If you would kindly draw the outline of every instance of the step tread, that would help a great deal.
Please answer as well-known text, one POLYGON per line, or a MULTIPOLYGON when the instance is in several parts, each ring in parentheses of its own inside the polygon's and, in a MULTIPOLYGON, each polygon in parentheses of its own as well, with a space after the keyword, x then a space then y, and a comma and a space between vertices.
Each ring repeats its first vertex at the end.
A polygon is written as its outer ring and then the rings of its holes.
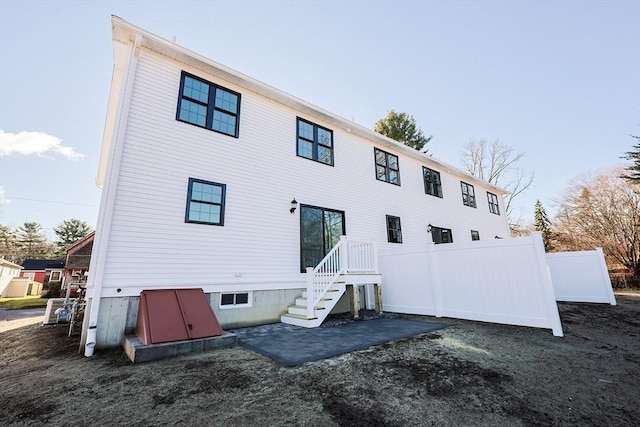
POLYGON ((290 313, 280 315, 283 317, 289 317, 298 319, 303 320, 315 320, 318 318, 316 317, 309 318, 307 317, 302 315, 298 315, 290 313))

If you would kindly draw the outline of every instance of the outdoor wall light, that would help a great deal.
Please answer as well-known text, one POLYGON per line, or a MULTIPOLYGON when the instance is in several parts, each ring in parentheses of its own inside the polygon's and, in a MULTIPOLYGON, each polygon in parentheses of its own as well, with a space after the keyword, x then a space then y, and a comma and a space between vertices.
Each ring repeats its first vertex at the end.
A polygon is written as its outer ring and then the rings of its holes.
POLYGON ((427 233, 431 233, 432 231, 432 225, 429 223, 427 227, 427 233))
POLYGON ((294 213, 297 207, 298 203, 295 198, 291 201, 291 205, 290 212, 291 214, 295 214, 294 213))

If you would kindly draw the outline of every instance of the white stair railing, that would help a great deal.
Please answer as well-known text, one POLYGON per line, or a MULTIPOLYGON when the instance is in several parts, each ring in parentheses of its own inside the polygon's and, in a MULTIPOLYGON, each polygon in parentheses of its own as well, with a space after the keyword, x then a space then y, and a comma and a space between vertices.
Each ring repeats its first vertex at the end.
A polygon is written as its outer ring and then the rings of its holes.
POLYGON ((377 273, 377 257, 375 243, 371 242, 348 240, 346 236, 341 236, 339 241, 315 268, 309 267, 306 270, 307 278, 307 317, 310 318, 316 317, 314 312, 315 308, 319 302, 331 288, 341 274, 348 273, 362 273, 366 272, 377 273))

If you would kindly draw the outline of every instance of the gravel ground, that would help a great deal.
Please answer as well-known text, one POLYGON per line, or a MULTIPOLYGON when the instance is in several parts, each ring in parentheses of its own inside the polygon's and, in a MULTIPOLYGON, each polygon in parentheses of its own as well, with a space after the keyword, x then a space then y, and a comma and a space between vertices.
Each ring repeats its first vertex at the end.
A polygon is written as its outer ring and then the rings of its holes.
MULTIPOLYGON (((68 338, 65 326, 28 326, 0 333, 0 424, 13 426, 164 425, 278 426, 282 425, 341 426, 637 426, 640 419, 640 294, 617 295, 618 305, 559 303, 565 336, 560 339, 547 330, 447 319, 453 325, 446 329, 287 369, 254 352, 238 347, 138 365, 130 364, 120 349, 98 353, 88 360, 78 353, 79 336, 68 338)), ((429 317, 406 316, 412 319, 435 320, 429 317)))

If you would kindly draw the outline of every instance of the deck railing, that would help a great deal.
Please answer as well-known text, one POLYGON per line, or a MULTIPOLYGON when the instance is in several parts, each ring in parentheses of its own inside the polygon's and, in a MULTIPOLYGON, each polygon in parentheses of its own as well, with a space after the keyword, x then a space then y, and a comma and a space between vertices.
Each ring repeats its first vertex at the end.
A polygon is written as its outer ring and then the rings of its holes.
POLYGON ((315 317, 314 310, 316 306, 340 276, 341 274, 352 273, 377 273, 378 269, 377 262, 377 254, 374 242, 358 241, 350 240, 345 236, 341 236, 339 241, 315 268, 309 267, 306 270, 307 278, 307 317, 311 318, 315 317))

